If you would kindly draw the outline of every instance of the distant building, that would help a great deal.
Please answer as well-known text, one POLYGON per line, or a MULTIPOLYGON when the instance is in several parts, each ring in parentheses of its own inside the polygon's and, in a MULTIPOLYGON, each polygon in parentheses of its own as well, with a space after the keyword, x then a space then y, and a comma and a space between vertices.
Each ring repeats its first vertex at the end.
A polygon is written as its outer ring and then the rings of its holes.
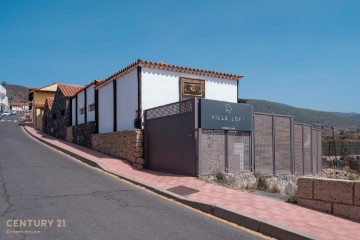
POLYGON ((30 118, 32 119, 34 127, 39 129, 42 130, 42 121, 44 112, 45 102, 47 97, 54 97, 55 95, 56 90, 59 84, 58 82, 39 88, 33 88, 29 89, 29 93, 28 98, 30 104, 29 106, 30 114, 30 118))
POLYGON ((19 112, 28 112, 29 110, 29 102, 12 102, 10 105, 10 107, 11 109, 16 111, 19 112))
POLYGON ((8 97, 6 95, 6 90, 1 84, 0 87, 0 111, 2 111, 2 112, 7 110, 9 106, 8 101, 8 97))

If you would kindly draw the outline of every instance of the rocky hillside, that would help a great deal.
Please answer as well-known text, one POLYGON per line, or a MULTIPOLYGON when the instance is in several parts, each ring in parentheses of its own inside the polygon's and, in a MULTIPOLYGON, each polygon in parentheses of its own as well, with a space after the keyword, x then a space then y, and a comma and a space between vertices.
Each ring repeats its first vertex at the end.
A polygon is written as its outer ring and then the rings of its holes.
POLYGON ((23 86, 12 84, 7 84, 4 86, 6 89, 9 102, 9 103, 14 102, 27 102, 28 100, 28 88, 23 86))

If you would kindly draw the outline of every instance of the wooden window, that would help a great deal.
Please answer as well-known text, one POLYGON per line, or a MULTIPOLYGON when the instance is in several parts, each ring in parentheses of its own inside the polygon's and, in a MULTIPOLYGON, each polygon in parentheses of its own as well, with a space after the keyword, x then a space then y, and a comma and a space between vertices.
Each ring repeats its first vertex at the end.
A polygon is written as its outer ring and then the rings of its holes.
POLYGON ((201 98, 205 98, 205 80, 197 79, 185 78, 181 77, 179 82, 180 84, 180 89, 179 87, 180 92, 179 93, 180 101, 189 99, 195 97, 201 98))
POLYGON ((79 110, 81 115, 85 114, 85 108, 82 108, 79 110))
POLYGON ((94 111, 95 109, 95 104, 90 104, 89 107, 89 111, 94 111))

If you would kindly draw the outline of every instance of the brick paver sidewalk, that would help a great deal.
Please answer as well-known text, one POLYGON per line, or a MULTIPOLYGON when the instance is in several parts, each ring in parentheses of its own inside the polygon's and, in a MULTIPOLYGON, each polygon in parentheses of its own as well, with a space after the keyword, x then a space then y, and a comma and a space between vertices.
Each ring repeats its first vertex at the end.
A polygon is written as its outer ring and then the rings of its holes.
POLYGON ((89 160, 97 163, 106 170, 115 174, 147 185, 152 188, 165 191, 171 188, 182 185, 200 191, 183 197, 187 199, 226 208, 238 213, 253 217, 279 226, 322 239, 331 239, 335 240, 346 239, 360 239, 360 223, 355 222, 288 203, 278 200, 235 190, 205 182, 193 177, 163 173, 147 170, 137 170, 125 161, 97 152, 87 148, 51 137, 31 127, 27 126, 25 128, 30 134, 51 144, 89 160))

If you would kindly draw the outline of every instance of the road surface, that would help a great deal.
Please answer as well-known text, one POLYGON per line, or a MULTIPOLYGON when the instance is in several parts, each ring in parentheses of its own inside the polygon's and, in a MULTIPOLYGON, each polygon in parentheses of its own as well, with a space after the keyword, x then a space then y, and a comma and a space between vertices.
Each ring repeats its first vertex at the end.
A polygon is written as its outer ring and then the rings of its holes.
POLYGON ((28 136, 18 124, 18 115, 0 119, 0 239, 90 239, 98 240, 103 239, 214 239, 263 239, 260 235, 255 234, 170 201, 152 193, 122 181, 100 171, 92 168, 48 147, 28 136))

